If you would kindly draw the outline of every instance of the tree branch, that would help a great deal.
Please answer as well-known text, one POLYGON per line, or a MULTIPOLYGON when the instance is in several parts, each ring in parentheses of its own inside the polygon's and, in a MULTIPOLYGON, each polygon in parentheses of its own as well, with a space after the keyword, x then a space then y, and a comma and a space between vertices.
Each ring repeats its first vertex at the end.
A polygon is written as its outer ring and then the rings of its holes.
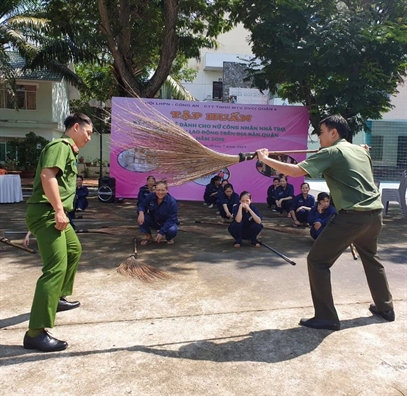
POLYGON ((108 47, 111 52, 114 59, 114 66, 120 76, 120 79, 123 83, 126 90, 130 95, 139 94, 139 84, 132 70, 132 61, 130 45, 131 39, 131 30, 129 24, 130 9, 125 7, 128 5, 128 0, 121 0, 121 4, 123 3, 123 9, 120 7, 119 14, 119 18, 121 22, 120 34, 116 36, 113 33, 111 26, 111 21, 107 6, 106 0, 98 0, 98 7, 101 20, 101 32, 106 37, 108 47), (127 9, 127 19, 125 13, 127 9))
POLYGON ((164 83, 167 77, 170 73, 171 67, 177 53, 179 38, 178 38, 176 29, 178 17, 179 7, 178 0, 163 0, 164 7, 165 25, 164 35, 160 53, 160 58, 158 66, 154 74, 143 91, 143 97, 153 97, 158 91, 164 83))

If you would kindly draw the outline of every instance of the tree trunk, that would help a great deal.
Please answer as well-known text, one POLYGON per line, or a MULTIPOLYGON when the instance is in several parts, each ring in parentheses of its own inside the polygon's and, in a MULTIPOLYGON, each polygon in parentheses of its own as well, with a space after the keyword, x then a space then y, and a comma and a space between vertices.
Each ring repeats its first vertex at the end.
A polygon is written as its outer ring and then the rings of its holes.
POLYGON ((178 0, 164 0, 165 28, 162 46, 161 48, 160 59, 158 66, 153 76, 142 91, 143 97, 154 97, 164 83, 170 73, 172 64, 177 55, 178 45, 178 38, 176 30, 179 9, 178 0))
POLYGON ((138 94, 140 89, 138 82, 133 71, 133 68, 130 44, 131 40, 130 18, 129 5, 128 0, 120 0, 120 7, 117 9, 121 27, 120 33, 116 35, 113 34, 111 21, 111 17, 115 16, 109 13, 106 0, 98 0, 98 7, 101 20, 101 32, 107 37, 107 44, 114 60, 114 66, 126 91, 128 91, 130 95, 138 94))
POLYGON ((113 57, 115 74, 119 85, 125 91, 127 96, 154 97, 164 83, 170 72, 172 64, 177 54, 178 46, 178 38, 176 30, 179 9, 178 0, 163 0, 165 21, 164 19, 165 26, 158 67, 149 81, 145 84, 141 84, 137 76, 141 71, 137 65, 131 46, 132 39, 131 34, 131 16, 129 0, 120 0, 120 7, 115 7, 115 13, 109 12, 108 6, 106 0, 98 0, 98 5, 101 21, 101 32, 106 36, 108 47, 113 57), (120 22, 120 30, 119 34, 114 34, 112 26, 117 26, 117 20, 112 22, 112 18, 118 18, 120 22))

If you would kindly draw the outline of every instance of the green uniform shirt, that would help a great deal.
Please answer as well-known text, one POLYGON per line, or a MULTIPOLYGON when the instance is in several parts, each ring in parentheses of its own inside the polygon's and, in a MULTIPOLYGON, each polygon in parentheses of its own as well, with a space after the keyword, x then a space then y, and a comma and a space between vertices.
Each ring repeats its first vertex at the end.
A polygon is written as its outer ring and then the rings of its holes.
POLYGON ((73 206, 76 190, 77 166, 77 147, 72 139, 64 135, 62 138, 53 141, 47 144, 40 154, 39 162, 36 170, 36 174, 33 186, 33 193, 27 202, 28 204, 49 203, 44 191, 41 180, 41 171, 45 168, 60 168, 56 176, 59 188, 60 197, 65 211, 69 212, 73 210, 73 206))
POLYGON ((332 146, 322 149, 307 159, 298 164, 309 176, 315 178, 322 174, 327 184, 335 206, 338 211, 342 209, 346 210, 369 211, 383 208, 380 197, 380 193, 374 182, 370 155, 365 149, 357 145, 351 144, 344 139, 340 139, 332 146))

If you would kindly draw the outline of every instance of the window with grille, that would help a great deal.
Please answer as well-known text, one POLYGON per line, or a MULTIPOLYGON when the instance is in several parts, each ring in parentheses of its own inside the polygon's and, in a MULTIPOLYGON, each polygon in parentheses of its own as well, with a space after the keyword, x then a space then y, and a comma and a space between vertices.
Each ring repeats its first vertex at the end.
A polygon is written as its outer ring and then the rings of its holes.
MULTIPOLYGON (((16 88, 16 93, 15 100, 19 109, 26 110, 36 110, 36 97, 37 87, 34 85, 29 85, 19 84, 16 88)), ((15 109, 12 93, 4 84, 0 86, 0 108, 7 109, 15 109)))
POLYGON ((221 100, 223 96, 223 83, 220 81, 214 81, 213 84, 213 94, 212 96, 214 100, 221 100))
POLYGON ((402 168, 407 169, 407 136, 398 136, 397 157, 397 166, 402 168))
POLYGON ((383 157, 383 143, 384 137, 382 136, 378 136, 372 135, 371 138, 371 144, 370 155, 373 161, 382 161, 383 157))

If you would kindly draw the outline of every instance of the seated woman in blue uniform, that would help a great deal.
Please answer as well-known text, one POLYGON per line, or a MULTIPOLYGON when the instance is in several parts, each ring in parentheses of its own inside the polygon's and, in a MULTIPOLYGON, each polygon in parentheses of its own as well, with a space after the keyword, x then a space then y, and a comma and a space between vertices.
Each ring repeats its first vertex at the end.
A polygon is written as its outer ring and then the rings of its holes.
POLYGON ((137 207, 141 204, 148 195, 154 191, 155 187, 156 181, 155 177, 151 175, 147 177, 147 183, 144 185, 140 187, 137 199, 137 207))
POLYGON ((223 191, 220 195, 217 203, 218 207, 219 213, 223 222, 227 220, 232 220, 233 218, 232 211, 233 213, 233 207, 239 204, 239 196, 234 190, 232 184, 228 183, 224 185, 223 191))
POLYGON ((281 175, 279 181, 280 179, 280 186, 277 187, 275 191, 276 210, 278 211, 280 216, 282 216, 284 211, 288 213, 287 217, 290 217, 289 211, 291 206, 292 199, 294 198, 294 185, 288 184, 286 176, 281 175))
POLYGON ((276 200, 275 196, 276 188, 279 187, 280 183, 279 179, 278 177, 274 177, 273 180, 273 184, 270 185, 267 191, 267 202, 268 208, 272 209, 275 208, 276 204, 276 200))
POLYGON ((235 248, 240 248, 243 240, 250 240, 249 245, 255 247, 260 247, 260 243, 258 242, 257 238, 263 227, 262 221, 262 217, 257 208, 252 203, 251 194, 244 190, 240 195, 240 203, 233 208, 233 222, 229 225, 228 230, 231 235, 235 240, 234 245, 235 248))
POLYGON ((303 226, 308 226, 308 215, 310 211, 315 204, 315 197, 309 193, 310 187, 308 183, 305 182, 301 184, 301 194, 298 195, 293 199, 290 212, 294 227, 303 226))
POLYGON ((315 206, 311 209, 308 215, 308 222, 311 227, 310 233, 312 238, 315 240, 321 233, 328 222, 332 214, 336 213, 336 209, 330 204, 330 195, 324 192, 320 192, 317 197, 317 202, 315 206))
POLYGON ((219 196, 219 189, 221 184, 222 178, 219 176, 214 176, 211 180, 209 184, 206 185, 204 194, 203 199, 204 197, 204 205, 208 205, 209 208, 212 208, 214 204, 216 204, 217 201, 219 196))
POLYGON ((88 201, 86 197, 88 196, 89 192, 87 187, 83 186, 83 177, 79 175, 77 177, 77 185, 76 190, 75 205, 74 210, 79 211, 84 211, 88 206, 88 201))
POLYGON ((154 241, 160 243, 164 237, 168 244, 173 244, 175 236, 177 235, 179 222, 177 217, 178 209, 176 200, 168 193, 168 187, 166 181, 158 181, 154 192, 150 193, 139 206, 138 222, 140 230, 145 236, 140 245, 147 245, 154 241), (151 229, 157 230, 157 235, 153 238, 151 231, 151 229))

